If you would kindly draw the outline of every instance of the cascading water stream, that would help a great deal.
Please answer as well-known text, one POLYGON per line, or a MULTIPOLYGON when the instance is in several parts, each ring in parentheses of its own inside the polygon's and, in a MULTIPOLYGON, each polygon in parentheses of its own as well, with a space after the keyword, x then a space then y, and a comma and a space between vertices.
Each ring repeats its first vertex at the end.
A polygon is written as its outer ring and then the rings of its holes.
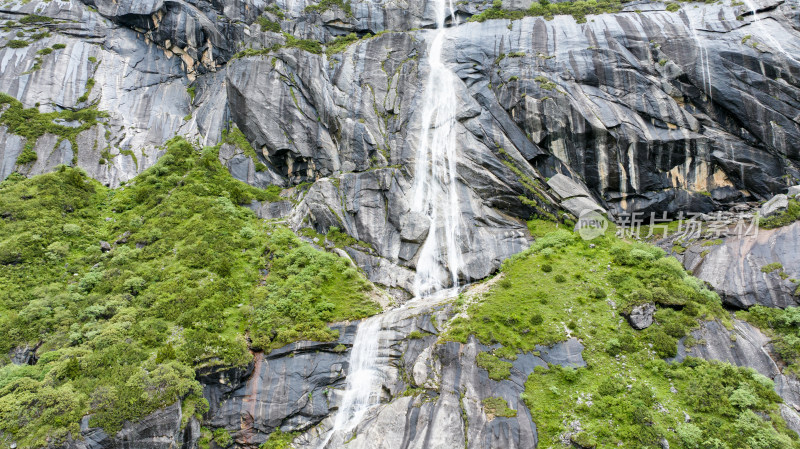
POLYGON ((350 356, 346 387, 341 404, 336 415, 333 426, 318 449, 325 449, 334 436, 339 436, 353 429, 361 420, 368 409, 379 402, 382 380, 382 373, 378 364, 379 336, 384 316, 380 315, 362 321, 358 326, 350 356))
POLYGON ((456 174, 457 149, 455 132, 458 101, 455 89, 461 80, 444 64, 442 53, 446 35, 445 21, 454 11, 451 1, 437 0, 437 30, 430 47, 428 61, 430 70, 423 98, 420 142, 417 154, 412 205, 412 210, 425 215, 430 223, 428 235, 422 247, 416 268, 415 293, 418 298, 428 296, 447 287, 457 287, 463 262, 461 246, 465 236, 458 196, 456 174), (446 14, 448 5, 451 14, 446 14))
MULTIPOLYGON (((417 266, 415 285, 415 298, 434 298, 448 286, 457 287, 463 260, 460 247, 464 235, 456 179, 456 130, 457 100, 455 89, 459 82, 458 78, 443 62, 442 51, 446 33, 445 23, 448 5, 451 16, 454 10, 451 0, 436 0, 437 29, 429 50, 430 71, 423 99, 420 146, 417 155, 412 210, 425 215, 430 221, 429 233, 422 247, 417 266)), ((392 317, 390 313, 366 319, 359 324, 351 351, 346 385, 341 404, 336 414, 333 425, 317 449, 325 449, 331 444, 341 445, 341 440, 360 422, 371 407, 379 403, 383 376, 379 363, 380 335, 383 321, 392 317)))

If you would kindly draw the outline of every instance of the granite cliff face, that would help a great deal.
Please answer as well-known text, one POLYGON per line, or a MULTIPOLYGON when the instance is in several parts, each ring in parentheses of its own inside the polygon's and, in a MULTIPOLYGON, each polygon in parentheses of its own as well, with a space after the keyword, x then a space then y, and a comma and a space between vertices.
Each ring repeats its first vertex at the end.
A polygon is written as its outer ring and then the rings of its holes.
MULTIPOLYGON (((315 184, 295 194, 296 206, 279 210, 296 228, 310 226, 323 233, 335 225, 375 250, 353 256, 374 280, 405 298, 412 292, 409 282, 429 226, 409 206, 425 91, 435 6, 432 2, 392 3, 354 2, 347 7, 308 8, 305 2, 269 5, 260 1, 211 2, 157 1, 135 2, 94 1, 9 2, 2 9, 6 41, 47 29, 50 34, 21 48, 3 47, 0 90, 43 112, 94 106, 109 115, 71 141, 46 133, 35 142, 36 162, 16 163, 26 141, 1 126, 3 178, 16 169, 25 175, 45 172, 62 163, 77 165, 102 182, 115 186, 147 168, 160 156, 159 146, 178 133, 211 145, 232 125, 240 128, 256 152, 225 161, 237 177, 257 186, 315 184), (313 40, 335 46, 334 38, 350 32, 380 34, 322 54, 313 40), (51 19, 28 24, 15 21, 33 13, 51 19), (262 28, 257 18, 279 26, 262 28), (65 46, 43 55, 40 49, 65 46)), ((487 5, 461 3, 450 16, 442 50, 443 62, 457 75, 458 124, 453 131, 459 145, 456 188, 466 236, 460 245, 465 261, 457 276, 462 280, 483 278, 527 243, 522 220, 534 214, 556 216, 592 208, 614 212, 706 212, 739 201, 765 199, 796 182, 798 159, 798 16, 790 5, 772 1, 738 6, 700 5, 668 13, 660 3, 630 4, 621 13, 593 16, 584 24, 568 16, 462 23, 487 5), (576 181, 576 190, 590 193, 579 202, 545 182, 560 173, 576 181)))
MULTIPOLYGON (((323 234, 335 226, 361 243, 341 250, 400 303, 413 296, 415 271, 426 237, 437 230, 412 204, 436 16, 436 2, 420 0, 329 2, 242 0, 32 0, 0 4, 0 90, 43 113, 93 108, 107 113, 71 140, 49 130, 34 139, 14 134, 7 123, 0 124, 0 177, 46 173, 63 164, 78 166, 107 186, 121 186, 156 162, 166 141, 177 134, 213 146, 239 128, 252 150, 225 140, 218 157, 236 178, 258 187, 281 186, 283 201, 250 205, 261 218, 285 220, 295 229, 310 228, 323 234), (21 157, 27 146, 38 155, 33 162, 21 157)), ((791 2, 767 0, 739 3, 689 4, 672 13, 660 2, 630 2, 618 13, 589 16, 583 24, 569 16, 464 22, 491 6, 479 1, 459 2, 446 18, 441 62, 456 75, 453 87, 458 115, 452 134, 459 148, 454 174, 461 228, 459 282, 485 278, 531 241, 524 221, 534 216, 558 219, 593 209, 610 214, 708 212, 743 202, 768 199, 800 181, 800 11, 791 2)), ((534 448, 537 431, 519 397, 527 374, 540 364, 582 365, 580 342, 571 340, 536 355, 519 356, 509 380, 496 383, 474 365, 479 343, 435 345, 435 336, 452 313, 445 305, 395 311, 380 349, 387 370, 383 401, 361 425, 347 447, 534 448), (517 418, 486 416, 479 404, 488 397, 503 397, 517 418)), ((311 448, 329 427, 345 377, 355 326, 343 326, 337 343, 293 345, 257 358, 249 370, 201 374, 211 406, 205 425, 229 429, 239 447, 258 447, 274 429, 302 432, 295 445, 311 448)), ((797 305, 788 280, 759 271, 764 262, 777 258, 797 272, 797 224, 748 240, 726 242, 701 258, 690 250, 683 262, 734 307, 797 305)), ((182 423, 179 404, 109 436, 83 425, 83 438, 67 447, 196 447, 201 424, 193 419, 182 423)), ((504 7, 525 10, 531 3, 517 0, 504 7)), ((722 358, 709 349, 703 357, 722 358)))

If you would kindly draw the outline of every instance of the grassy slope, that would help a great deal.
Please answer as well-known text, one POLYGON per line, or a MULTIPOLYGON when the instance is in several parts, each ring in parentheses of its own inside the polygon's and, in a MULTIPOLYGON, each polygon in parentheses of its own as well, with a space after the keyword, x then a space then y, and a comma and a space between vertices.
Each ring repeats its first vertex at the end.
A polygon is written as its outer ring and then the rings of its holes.
POLYGON ((531 248, 508 261, 503 268, 503 277, 481 302, 467 306, 468 319, 454 319, 445 338, 464 342, 472 334, 485 344, 501 343, 502 347, 482 357, 481 363, 497 378, 503 378, 502 365, 520 351, 533 351, 536 344, 550 344, 574 335, 586 346, 583 354, 588 366, 577 370, 560 368, 538 369, 528 377, 524 398, 539 429, 540 447, 564 447, 561 436, 587 447, 657 448, 662 437, 674 448, 742 448, 799 447, 796 434, 786 430, 776 410, 780 399, 772 390, 771 380, 745 369, 693 359, 680 364, 668 364, 661 358, 675 355, 677 339, 685 335, 703 319, 729 320, 717 296, 685 273, 677 261, 664 257, 660 249, 607 237, 585 242, 567 230, 553 230, 553 224, 534 222, 531 230, 543 234, 531 248), (619 314, 637 304, 652 301, 659 304, 654 325, 643 331, 635 331, 619 314), (692 419, 685 423, 685 411, 692 419))
MULTIPOLYGON (((217 160, 217 147, 199 151, 181 139, 170 140, 165 157, 127 186, 112 191, 85 177, 80 171, 64 167, 57 172, 28 179, 16 175, 0 185, 0 326, 0 354, 16 347, 40 344, 38 364, 19 367, 0 360, 0 431, 16 440, 20 447, 36 447, 65 438, 67 430, 77 433, 80 416, 92 411, 92 423, 113 433, 125 419, 133 420, 183 397, 186 417, 206 407, 193 373, 198 367, 244 365, 252 359, 244 333, 248 332, 256 347, 270 348, 300 339, 330 339, 336 337, 325 322, 367 316, 379 310, 365 295, 370 286, 346 261, 302 242, 289 230, 258 220, 250 210, 239 206, 253 198, 267 200, 272 195, 234 180, 217 160), (113 251, 101 251, 100 240, 112 242, 113 251), (270 273, 265 277, 259 270, 266 267, 270 273)), ((10 443, 0 437, 0 448, 10 443)))

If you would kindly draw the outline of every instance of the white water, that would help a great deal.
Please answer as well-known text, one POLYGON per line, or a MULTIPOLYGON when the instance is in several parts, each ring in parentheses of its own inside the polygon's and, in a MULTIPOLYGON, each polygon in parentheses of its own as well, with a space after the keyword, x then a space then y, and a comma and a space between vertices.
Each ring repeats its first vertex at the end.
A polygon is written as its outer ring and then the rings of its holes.
POLYGON ((379 336, 384 316, 380 315, 363 320, 358 326, 350 356, 346 387, 342 401, 335 418, 333 426, 318 449, 324 449, 335 435, 344 438, 345 434, 353 429, 361 420, 369 408, 379 402, 383 377, 382 373, 377 363, 380 340, 379 336))
POLYGON ((383 376, 378 362, 379 356, 381 326, 385 319, 391 320, 394 313, 410 306, 419 299, 434 300, 450 294, 458 287, 459 273, 464 263, 460 248, 464 238, 456 179, 457 148, 455 135, 457 107, 456 87, 461 81, 443 62, 442 51, 446 33, 445 23, 448 5, 451 15, 454 10, 452 0, 437 0, 437 29, 429 50, 430 71, 423 98, 420 146, 417 155, 412 209, 425 215, 430 220, 430 228, 419 257, 415 282, 415 299, 395 311, 366 319, 359 324, 351 352, 345 392, 333 424, 318 449, 326 449, 330 445, 349 439, 349 434, 362 419, 369 409, 379 403, 383 376))
POLYGON ((777 50, 779 54, 791 60, 796 63, 800 63, 800 62, 789 54, 772 34, 773 32, 765 28, 758 14, 756 4, 751 0, 744 0, 746 7, 751 11, 753 18, 753 25, 761 32, 756 36, 765 38, 767 40, 774 50, 777 50))
POLYGON ((416 159, 415 180, 411 210, 424 214, 430 221, 429 232, 421 250, 416 269, 415 292, 416 297, 426 297, 448 286, 457 287, 463 262, 461 247, 465 240, 466 233, 462 222, 457 189, 456 172, 457 151, 456 134, 457 97, 455 88, 461 82, 454 73, 443 63, 442 52, 446 36, 445 20, 454 10, 451 0, 437 0, 437 31, 430 46, 428 59, 430 70, 423 99, 420 141, 416 159))
POLYGON ((709 61, 708 50, 705 43, 705 39, 699 39, 694 24, 690 24, 691 31, 696 45, 699 50, 699 54, 700 60, 699 60, 701 76, 702 77, 703 89, 706 93, 709 99, 713 99, 713 96, 711 80, 711 73, 709 61))

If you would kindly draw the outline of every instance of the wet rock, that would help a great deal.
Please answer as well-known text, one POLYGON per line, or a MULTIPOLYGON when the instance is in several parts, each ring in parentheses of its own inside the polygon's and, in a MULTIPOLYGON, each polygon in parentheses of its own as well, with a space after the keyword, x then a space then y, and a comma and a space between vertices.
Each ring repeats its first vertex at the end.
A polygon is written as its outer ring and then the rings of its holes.
POLYGON ((784 211, 788 208, 788 199, 787 195, 780 194, 775 196, 770 200, 762 206, 759 212, 760 216, 766 218, 777 214, 784 211))
POLYGON ((633 307, 630 313, 626 315, 627 320, 634 329, 641 330, 648 328, 653 323, 653 319, 656 308, 653 303, 648 303, 633 307))

